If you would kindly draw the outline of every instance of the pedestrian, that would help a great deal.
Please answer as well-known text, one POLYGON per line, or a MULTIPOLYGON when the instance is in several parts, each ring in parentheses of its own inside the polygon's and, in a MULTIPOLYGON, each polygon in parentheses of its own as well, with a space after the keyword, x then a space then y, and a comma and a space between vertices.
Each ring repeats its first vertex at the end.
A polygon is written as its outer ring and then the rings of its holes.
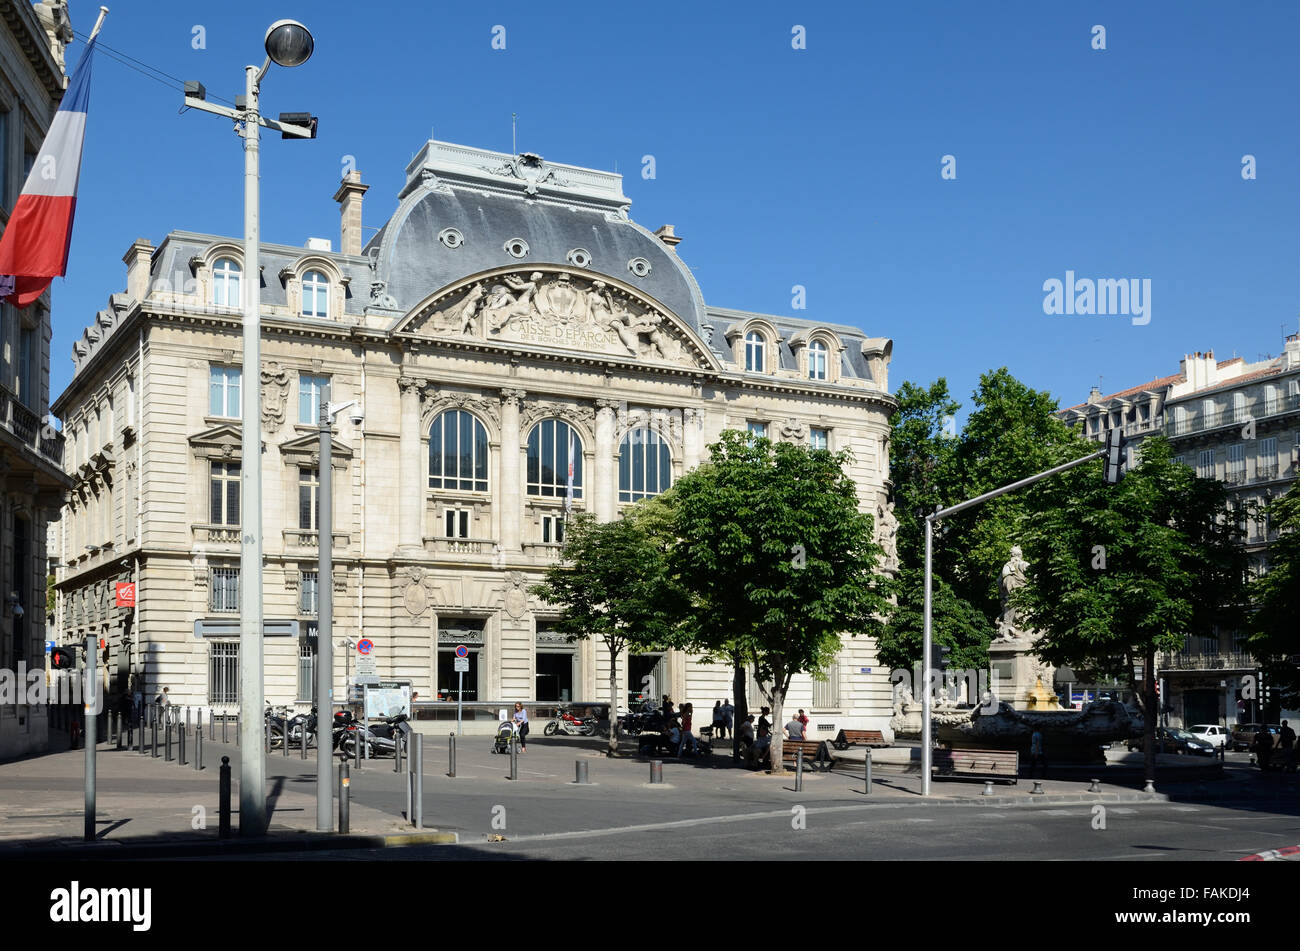
POLYGON ((726 733, 733 734, 733 718, 735 711, 730 699, 728 698, 722 707, 724 722, 724 728, 726 733))
POLYGON ((1030 745, 1030 777, 1034 776, 1041 764, 1043 777, 1045 780, 1047 770, 1042 732, 1040 728, 1036 726, 1031 734, 1030 745))
POLYGON ((169 692, 169 687, 163 687, 155 699, 155 704, 156 708, 155 717, 161 725, 166 725, 169 713, 170 701, 168 694, 169 692))
POLYGON ((681 717, 680 738, 677 755, 680 759, 684 750, 689 744, 692 753, 696 752, 696 741, 691 731, 693 723, 693 704, 689 703, 682 704, 681 717))
POLYGON ((529 725, 528 716, 522 702, 515 702, 514 709, 513 720, 516 726, 516 730, 520 743, 521 751, 526 753, 526 738, 529 731, 529 725))
POLYGON ((1289 725, 1289 721, 1282 721, 1279 743, 1283 756, 1283 766, 1284 772, 1295 772, 1295 757, 1296 733, 1289 725))
POLYGON ((763 706, 760 712, 760 716, 757 722, 757 737, 761 739, 766 736, 770 740, 772 730, 771 722, 766 718, 770 712, 770 708, 763 706))
POLYGON ((666 694, 662 696, 662 714, 665 720, 671 720, 675 715, 673 707, 675 707, 669 696, 666 694))
POLYGON ((807 738, 808 734, 809 718, 803 709, 799 709, 796 719, 801 723, 803 730, 802 728, 803 737, 807 738))
POLYGON ((795 741, 802 741, 805 739, 804 724, 800 721, 798 717, 794 717, 785 725, 785 729, 788 739, 795 741))
POLYGON ((723 739, 725 732, 725 716, 722 711, 722 700, 716 702, 713 710, 712 723, 713 734, 715 738, 723 739))

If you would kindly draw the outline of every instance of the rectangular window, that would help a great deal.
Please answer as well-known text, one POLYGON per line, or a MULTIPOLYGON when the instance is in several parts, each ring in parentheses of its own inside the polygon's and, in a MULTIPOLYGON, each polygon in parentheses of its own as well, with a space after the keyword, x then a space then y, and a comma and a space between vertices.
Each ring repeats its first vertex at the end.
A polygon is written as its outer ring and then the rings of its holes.
POLYGON ((239 668, 238 641, 210 643, 209 666, 208 702, 212 704, 234 704, 238 702, 238 678, 239 668))
POLYGON ((445 537, 453 539, 470 539, 470 511, 466 509, 446 508, 444 512, 445 537))
POLYGON ((1260 479, 1267 479, 1276 478, 1278 471, 1277 440, 1275 436, 1259 440, 1257 451, 1256 477, 1260 479))
POLYGON ((313 617, 318 616, 319 571, 301 571, 299 599, 299 614, 313 617))
POLYGON ((752 438, 756 439, 761 438, 766 438, 768 434, 768 428, 767 423, 763 422, 750 421, 747 425, 747 429, 752 438))
POLYGON ((542 543, 547 544, 562 544, 564 540, 564 533, 565 521, 563 516, 557 515, 543 515, 542 520, 542 543))
POLYGON ((329 381, 329 377, 301 374, 299 378, 299 422, 303 424, 318 425, 319 419, 319 411, 322 389, 329 381))
POLYGON ((210 573, 210 610, 215 613, 239 613, 239 568, 213 568, 210 573))
POLYGON ((827 678, 825 681, 814 680, 812 707, 816 709, 836 709, 840 706, 839 693, 839 667, 836 662, 824 670, 827 678))
POLYGON ((240 484, 241 472, 239 463, 212 462, 210 480, 210 525, 238 526, 240 522, 240 484))
POLYGON ((814 450, 827 450, 829 446, 829 430, 820 428, 810 428, 810 448, 814 450))
POLYGON ((1212 449, 1200 451, 1198 455, 1197 474, 1200 478, 1215 478, 1215 451, 1212 449))
POLYGON ((299 471, 299 529, 304 530, 317 530, 319 525, 319 470, 302 467, 299 471))
POLYGON ((1226 481, 1232 483, 1242 482, 1245 478, 1245 444, 1236 444, 1228 447, 1227 456, 1226 481))
POLYGON ((241 383, 241 369, 232 367, 211 366, 210 371, 210 402, 209 415, 216 417, 237 418, 241 417, 241 403, 240 399, 241 383))
POLYGON ((301 636, 299 642, 297 700, 301 702, 312 702, 315 698, 315 663, 316 651, 315 638, 308 636, 301 636))

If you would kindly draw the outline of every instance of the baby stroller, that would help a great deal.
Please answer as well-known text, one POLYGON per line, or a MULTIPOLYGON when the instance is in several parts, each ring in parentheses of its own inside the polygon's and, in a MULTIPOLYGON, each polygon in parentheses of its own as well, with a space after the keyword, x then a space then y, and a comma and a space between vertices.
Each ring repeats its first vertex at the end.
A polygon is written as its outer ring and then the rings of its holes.
POLYGON ((492 753, 500 753, 504 754, 509 752, 509 743, 517 742, 518 726, 514 721, 504 720, 499 723, 494 739, 492 753))

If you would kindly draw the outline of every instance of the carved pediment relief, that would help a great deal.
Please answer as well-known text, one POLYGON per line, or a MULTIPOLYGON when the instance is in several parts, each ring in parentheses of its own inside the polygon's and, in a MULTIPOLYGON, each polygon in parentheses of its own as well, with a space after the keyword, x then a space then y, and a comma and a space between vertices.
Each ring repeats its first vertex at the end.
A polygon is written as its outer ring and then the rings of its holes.
POLYGON ((589 429, 594 429, 595 409, 589 406, 553 401, 539 401, 526 404, 521 414, 521 430, 525 435, 534 423, 543 419, 554 417, 585 425, 589 429))
POLYGON ((695 367, 712 365, 698 341, 653 301, 611 279, 542 265, 535 269, 488 273, 453 286, 424 304, 405 325, 403 331, 421 336, 468 338, 567 348, 646 361, 695 367))
POLYGON ((437 415, 445 411, 460 409, 470 411, 491 422, 498 428, 500 424, 499 401, 489 399, 470 393, 451 390, 443 390, 433 386, 426 386, 421 389, 421 412, 422 426, 427 429, 437 415))
MULTIPOLYGON (((280 443, 280 455, 287 465, 302 466, 318 466, 320 458, 320 443, 318 435, 310 434, 280 443)), ((351 447, 331 437, 331 459, 334 468, 344 468, 354 455, 351 447)))
POLYGON ((235 460, 241 456, 242 433, 241 428, 233 425, 223 424, 190 436, 188 441, 196 456, 202 458, 235 460))

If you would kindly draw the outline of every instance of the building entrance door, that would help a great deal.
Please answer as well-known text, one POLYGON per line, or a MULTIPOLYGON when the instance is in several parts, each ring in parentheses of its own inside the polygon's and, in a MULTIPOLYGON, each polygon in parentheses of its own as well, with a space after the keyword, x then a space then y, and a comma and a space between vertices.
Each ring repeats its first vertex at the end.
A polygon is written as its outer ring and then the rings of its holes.
POLYGON ((664 694, 668 692, 668 682, 666 666, 666 655, 662 653, 629 655, 629 676, 627 694, 627 701, 629 705, 648 700, 656 705, 664 694))
POLYGON ((570 651, 545 651, 539 650, 536 655, 535 693, 534 699, 538 701, 567 702, 573 700, 574 664, 574 653, 570 651))
POLYGON ((1184 727, 1200 724, 1218 724, 1220 717, 1220 692, 1210 689, 1187 690, 1184 694, 1184 727))

